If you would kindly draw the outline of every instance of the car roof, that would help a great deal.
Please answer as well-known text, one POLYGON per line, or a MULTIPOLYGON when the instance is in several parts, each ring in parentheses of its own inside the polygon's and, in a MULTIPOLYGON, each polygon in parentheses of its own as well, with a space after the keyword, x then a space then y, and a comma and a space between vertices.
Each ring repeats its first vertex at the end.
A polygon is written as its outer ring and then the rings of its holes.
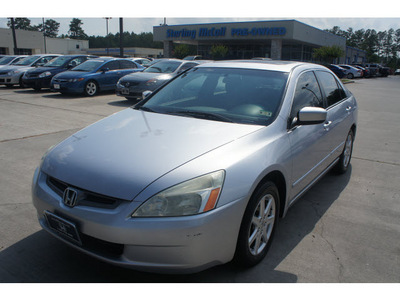
POLYGON ((196 67, 201 68, 205 67, 228 68, 233 68, 254 69, 269 70, 274 71, 289 72, 298 67, 307 67, 314 68, 324 68, 323 66, 315 64, 309 63, 291 61, 269 60, 233 60, 229 61, 218 61, 207 63, 202 64, 196 67))

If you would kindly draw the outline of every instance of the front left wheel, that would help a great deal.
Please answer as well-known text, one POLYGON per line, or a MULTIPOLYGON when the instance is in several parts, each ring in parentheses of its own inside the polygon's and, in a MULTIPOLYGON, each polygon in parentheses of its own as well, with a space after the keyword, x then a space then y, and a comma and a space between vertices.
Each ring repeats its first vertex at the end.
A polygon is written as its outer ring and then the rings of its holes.
POLYGON ((98 93, 98 86, 96 82, 91 80, 86 83, 84 89, 84 94, 89 97, 94 96, 98 93))
POLYGON ((235 256, 235 261, 240 265, 246 267, 250 267, 259 263, 265 256, 271 244, 276 228, 279 216, 279 194, 276 185, 272 182, 268 181, 258 188, 250 199, 243 218, 239 234, 235 256))

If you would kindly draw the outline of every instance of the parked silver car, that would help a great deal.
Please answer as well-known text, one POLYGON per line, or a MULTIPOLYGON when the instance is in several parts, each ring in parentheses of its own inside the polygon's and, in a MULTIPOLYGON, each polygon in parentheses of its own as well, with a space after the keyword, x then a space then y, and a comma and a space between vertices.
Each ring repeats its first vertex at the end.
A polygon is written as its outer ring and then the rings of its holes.
POLYGON ((357 123, 357 104, 353 95, 346 89, 332 72, 323 66, 305 63, 254 60, 250 61, 228 61, 202 64, 180 75, 136 105, 106 118, 76 133, 51 149, 43 157, 40 167, 35 171, 32 188, 33 201, 41 226, 50 233, 73 247, 102 260, 116 265, 154 272, 194 272, 233 260, 245 266, 255 265, 263 259, 271 243, 279 219, 285 216, 290 206, 322 176, 332 168, 343 174, 349 167, 357 123))
POLYGON ((346 75, 348 79, 358 78, 362 77, 363 74, 361 70, 353 66, 342 64, 338 65, 346 70, 347 71, 347 75, 346 75))
POLYGON ((54 58, 60 56, 56 54, 41 54, 39 55, 34 55, 26 57, 16 63, 12 65, 7 66, 0 69, 0 85, 6 85, 7 87, 11 87, 14 85, 19 84, 21 88, 25 86, 22 81, 22 78, 26 71, 30 70, 37 66, 41 66, 48 62, 54 58))

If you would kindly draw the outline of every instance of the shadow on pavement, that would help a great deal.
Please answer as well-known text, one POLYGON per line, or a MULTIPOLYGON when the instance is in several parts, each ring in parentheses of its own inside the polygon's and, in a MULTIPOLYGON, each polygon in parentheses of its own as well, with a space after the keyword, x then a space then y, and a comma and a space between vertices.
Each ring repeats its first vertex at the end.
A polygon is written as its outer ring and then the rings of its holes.
POLYGON ((325 176, 296 203, 289 211, 287 215, 280 223, 273 243, 266 258, 258 265, 250 269, 240 269, 231 263, 215 267, 196 274, 186 275, 164 275, 139 272, 110 265, 102 262, 73 249, 51 236, 43 230, 37 232, 0 252, 0 282, 12 283, 17 282, 65 283, 121 282, 142 283, 258 283, 264 282, 279 283, 292 283, 297 282, 297 275, 276 270, 279 265, 307 235, 311 233, 318 222, 346 187, 350 179, 352 171, 351 166, 344 176, 337 176, 329 173, 325 176))

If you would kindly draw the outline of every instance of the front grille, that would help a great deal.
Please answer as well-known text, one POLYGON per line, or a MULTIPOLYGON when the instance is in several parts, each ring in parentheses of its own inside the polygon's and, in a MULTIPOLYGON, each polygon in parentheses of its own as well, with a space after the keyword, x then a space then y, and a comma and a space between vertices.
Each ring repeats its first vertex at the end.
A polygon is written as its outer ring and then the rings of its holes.
POLYGON ((78 187, 68 185, 68 184, 53 177, 47 175, 47 185, 55 192, 61 197, 63 197, 63 194, 66 188, 71 187, 77 189, 81 192, 83 196, 78 199, 76 206, 80 205, 100 208, 113 209, 126 200, 110 197, 99 194, 78 188, 78 187))
POLYGON ((125 87, 129 87, 136 86, 140 84, 140 82, 134 82, 124 81, 120 81, 120 84, 125 87))
POLYGON ((53 82, 56 83, 63 83, 68 82, 68 79, 53 79, 53 82))
POLYGON ((39 74, 26 74, 25 72, 25 76, 28 78, 35 78, 39 77, 39 74))

